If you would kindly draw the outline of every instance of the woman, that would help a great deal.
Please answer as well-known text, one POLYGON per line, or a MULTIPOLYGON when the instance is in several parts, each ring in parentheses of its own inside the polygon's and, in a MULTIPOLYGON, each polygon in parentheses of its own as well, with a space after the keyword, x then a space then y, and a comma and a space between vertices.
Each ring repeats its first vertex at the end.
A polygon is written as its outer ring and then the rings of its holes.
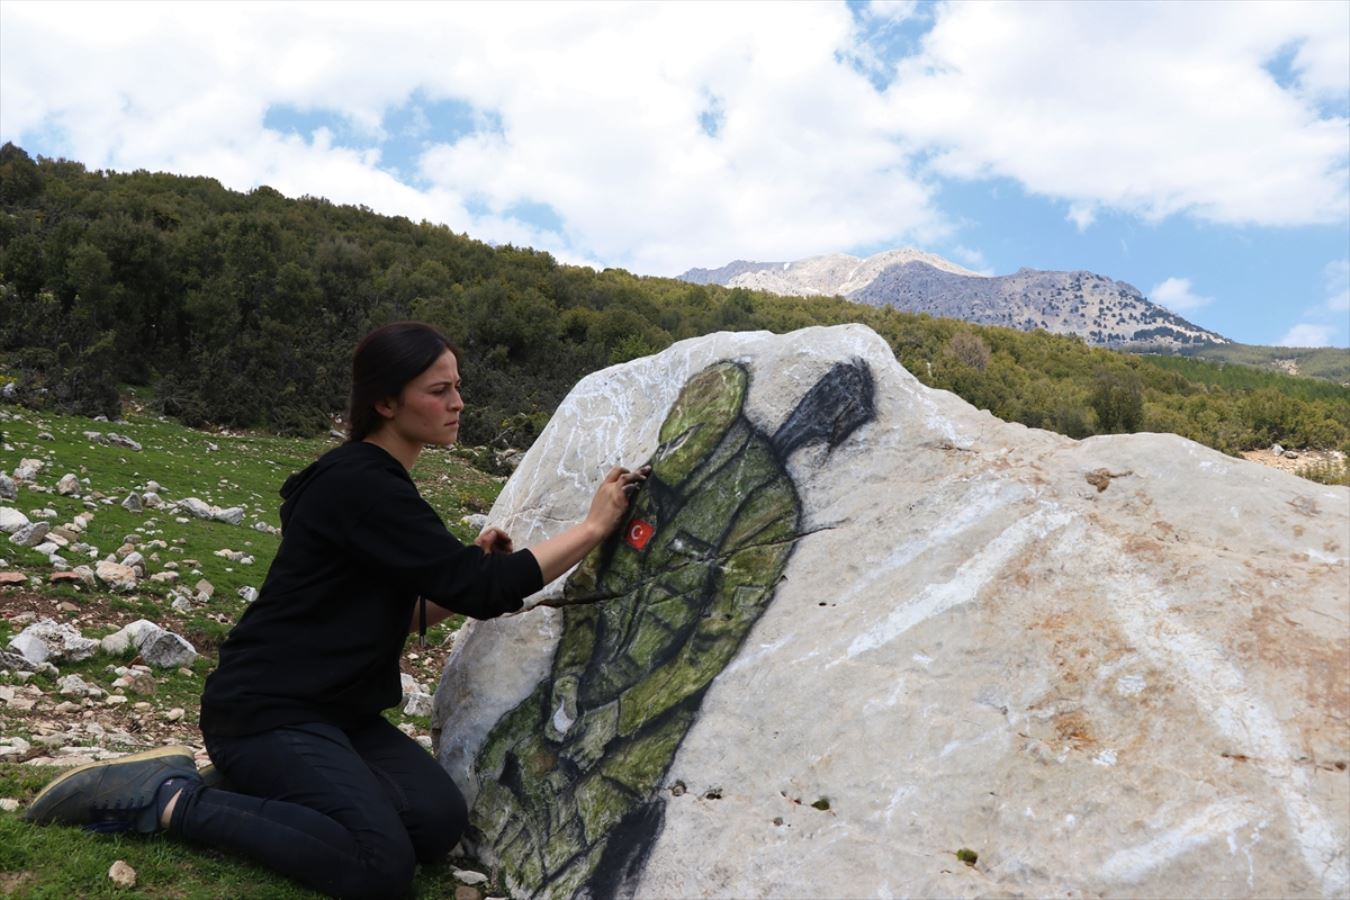
POLYGON ((458 613, 484 619, 521 609, 523 600, 578 562, 617 526, 645 472, 614 468, 602 482, 583 521, 528 550, 514 551, 509 535, 490 527, 469 547, 455 540, 408 476, 424 446, 454 443, 463 407, 457 355, 443 334, 422 323, 402 322, 377 329, 354 352, 348 441, 287 480, 281 491, 284 537, 257 600, 249 607, 221 647, 219 665, 205 683, 200 723, 209 755, 231 791, 204 786, 187 747, 166 748, 77 769, 48 785, 27 810, 30 822, 80 824, 94 830, 158 831, 238 852, 326 893, 356 897, 396 897, 410 889, 415 863, 439 860, 457 843, 467 823, 465 804, 456 786, 429 754, 380 715, 401 698, 398 659, 408 633, 458 613))

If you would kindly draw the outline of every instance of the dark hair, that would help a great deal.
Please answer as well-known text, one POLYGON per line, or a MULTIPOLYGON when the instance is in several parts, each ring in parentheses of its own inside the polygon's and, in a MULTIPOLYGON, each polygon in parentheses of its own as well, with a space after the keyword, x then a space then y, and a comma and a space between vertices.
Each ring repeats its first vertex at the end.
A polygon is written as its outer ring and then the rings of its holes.
POLYGON ((360 341, 353 355, 351 389, 348 412, 348 442, 360 441, 379 428, 382 420, 374 405, 385 398, 399 395, 405 386, 428 368, 448 350, 459 360, 461 354, 440 331, 425 323, 408 321, 391 323, 375 330, 360 341))

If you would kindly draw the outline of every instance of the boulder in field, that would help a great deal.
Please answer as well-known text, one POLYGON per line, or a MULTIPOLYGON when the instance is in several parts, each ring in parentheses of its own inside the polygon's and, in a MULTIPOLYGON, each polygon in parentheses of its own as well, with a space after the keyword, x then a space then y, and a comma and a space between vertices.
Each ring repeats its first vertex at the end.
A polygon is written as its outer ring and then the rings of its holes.
POLYGON ((127 593, 135 590, 137 583, 137 575, 135 569, 129 566, 106 560, 101 560, 95 565, 94 573, 97 579, 109 590, 120 593, 127 593))
POLYGON ((33 481, 46 465, 44 461, 36 459, 24 458, 13 471, 14 479, 21 482, 29 481, 33 481))
POLYGON ((37 521, 20 527, 9 536, 10 543, 24 547, 35 547, 42 543, 50 527, 49 523, 42 521, 37 521))
POLYGON ((0 500, 13 500, 17 498, 17 487, 14 481, 8 474, 0 473, 0 500))
POLYGON ((80 485, 77 476, 72 473, 67 473, 57 482, 56 489, 59 494, 65 496, 74 495, 78 494, 80 485))
POLYGON ((199 519, 210 519, 212 515, 212 507, 204 501, 195 497, 187 497, 177 502, 178 508, 199 519))
POLYGON ((1350 492, 1228 457, 1173 435, 1106 436, 1080 441, 1003 422, 909 376, 879 336, 858 325, 774 335, 716 334, 586 377, 563 402, 498 498, 488 520, 527 547, 583 516, 596 483, 611 465, 654 465, 618 534, 519 614, 464 626, 436 694, 437 756, 464 789, 471 808, 466 850, 496 869, 512 896, 1344 896, 1350 888, 1350 492))
POLYGON ((9 641, 9 648, 17 652, 32 664, 70 662, 76 662, 92 656, 99 649, 99 642, 82 636, 78 630, 66 623, 59 623, 44 617, 29 625, 9 641))
POLYGON ((0 507, 0 533, 12 534, 30 523, 29 517, 19 510, 7 507, 0 507))

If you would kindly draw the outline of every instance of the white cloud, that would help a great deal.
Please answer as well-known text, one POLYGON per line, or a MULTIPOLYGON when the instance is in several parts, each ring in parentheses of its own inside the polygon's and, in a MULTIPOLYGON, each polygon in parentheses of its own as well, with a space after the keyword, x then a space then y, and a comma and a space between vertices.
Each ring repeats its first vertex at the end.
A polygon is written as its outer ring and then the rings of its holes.
POLYGON ((1096 213, 1094 205, 1090 203, 1072 203, 1066 216, 1067 220, 1073 222, 1080 233, 1084 231, 1095 221, 1096 213))
POLYGON ((1148 296, 1151 301, 1161 305, 1177 313, 1189 312, 1207 305, 1213 301, 1212 297, 1194 294, 1190 278, 1170 277, 1152 287, 1148 296))
MULTIPOLYGON (((8 140, 59 128, 69 155, 95 167, 209 173, 235 189, 266 182, 286 193, 309 193, 443 223, 485 239, 531 243, 560 255, 670 275, 692 265, 718 265, 724 257, 791 258, 863 245, 927 243, 951 230, 932 204, 933 185, 909 172, 894 132, 883 125, 882 99, 865 77, 835 55, 853 40, 853 20, 844 5, 786 4, 767 17, 759 4, 678 5, 474 4, 285 5, 175 4, 62 6, 6 2, 0 38, 0 132, 8 140), (263 129, 263 116, 273 104, 339 111, 357 131, 378 139, 385 110, 403 105, 416 89, 429 99, 457 99, 500 116, 501 134, 481 133, 431 146, 420 161, 427 186, 406 186, 379 169, 378 158, 316 139, 308 142, 263 129), (566 234, 540 232, 508 217, 505 211, 524 201, 550 205, 566 224, 566 234), (723 121, 715 139, 698 124, 711 95, 719 99, 723 121)), ((903 16, 900 7, 877 15, 903 16)))
POLYGON ((1344 222, 1350 205, 1350 122, 1344 105, 1350 80, 1350 4, 1313 2, 1167 3, 1093 3, 956 3, 941 6, 920 55, 903 61, 888 92, 892 118, 915 142, 939 148, 932 164, 936 172, 964 178, 1004 176, 1016 179, 1030 191, 1072 203, 1070 218, 1084 228, 1078 211, 1100 205, 1155 220, 1180 213, 1223 224, 1300 225, 1344 222), (1282 88, 1266 66, 1292 46, 1295 82, 1282 88))
MULTIPOLYGON (((441 223, 484 239, 532 244, 564 258, 666 274, 737 258, 786 259, 869 246, 929 246, 955 238, 956 226, 936 207, 940 177, 1000 175, 1068 204, 1070 220, 1084 230, 1106 209, 1155 218, 1181 212, 1220 222, 1291 223, 1345 221, 1349 148, 1343 104, 1350 44, 1350 4, 1276 4, 1130 4, 958 4, 933 7, 934 29, 884 93, 866 75, 885 65, 862 32, 911 27, 929 15, 911 3, 868 5, 856 19, 843 4, 705 4, 427 4, 40 3, 9 0, 0 7, 0 140, 48 139, 90 167, 208 174, 239 190, 262 184, 441 223), (376 151, 341 145, 321 132, 303 139, 263 128, 264 117, 274 105, 333 112, 372 144, 385 137, 385 112, 405 106, 414 93, 428 101, 457 100, 494 116, 501 128, 431 144, 419 162, 424 181, 407 184, 383 169, 376 151), (507 214, 521 202, 548 204, 565 224, 561 232, 542 230, 507 214), (1295 82, 1282 89, 1262 66, 1290 47, 1295 82), (719 103, 720 127, 712 137, 699 125, 712 97, 719 103)), ((438 140, 433 121, 417 140, 438 140)))
POLYGON ((1327 292, 1326 308, 1331 312, 1350 312, 1350 259, 1342 259, 1328 263, 1323 269, 1324 283, 1327 292))
POLYGON ((1336 331, 1335 326, 1307 323, 1302 323, 1294 326, 1278 341, 1277 346, 1308 348, 1330 346, 1336 331))

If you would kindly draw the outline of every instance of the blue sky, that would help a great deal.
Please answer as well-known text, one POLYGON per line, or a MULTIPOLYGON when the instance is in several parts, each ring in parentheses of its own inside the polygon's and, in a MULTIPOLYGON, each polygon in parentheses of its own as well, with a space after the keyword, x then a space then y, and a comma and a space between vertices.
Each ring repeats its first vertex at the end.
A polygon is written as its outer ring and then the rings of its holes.
POLYGON ((202 173, 243 191, 264 183, 292 196, 310 194, 444 224, 480 239, 539 247, 569 262, 664 275, 738 259, 775 260, 916 246, 988 275, 1032 268, 1091 270, 1131 284, 1195 323, 1249 344, 1350 345, 1350 3, 641 3, 54 4, 0 0, 0 136, 36 154, 75 158, 94 168, 202 173))

